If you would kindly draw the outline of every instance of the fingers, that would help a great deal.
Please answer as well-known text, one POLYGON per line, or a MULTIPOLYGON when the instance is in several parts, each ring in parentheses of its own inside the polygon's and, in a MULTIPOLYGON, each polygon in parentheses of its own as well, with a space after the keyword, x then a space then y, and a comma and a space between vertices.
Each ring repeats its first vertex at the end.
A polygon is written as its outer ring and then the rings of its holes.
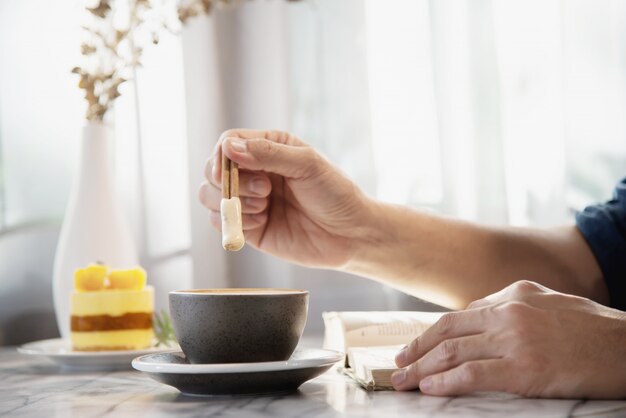
POLYGON ((296 179, 310 176, 323 171, 325 160, 314 150, 307 146, 292 146, 257 138, 245 140, 240 138, 232 138, 228 137, 220 144, 205 165, 205 178, 216 185, 221 183, 221 153, 224 152, 228 158, 237 163, 241 169, 245 170, 278 174, 285 177, 296 179))
MULTIPOLYGON (((213 178, 218 184, 221 180, 221 162, 222 144, 227 138, 240 139, 245 141, 254 139, 259 140, 263 140, 292 147, 308 147, 307 144, 296 137, 286 132, 278 131, 255 130, 247 129, 232 129, 223 132, 214 147, 210 157, 205 166, 205 177, 209 179, 213 178)), ((231 159, 231 154, 227 154, 231 159)), ((241 163, 238 159, 236 162, 241 163)))
POLYGON ((514 377, 510 373, 511 367, 509 360, 499 359, 489 359, 466 362, 452 369, 426 377, 420 381, 419 388, 424 394, 442 396, 448 396, 461 395, 479 391, 507 391, 511 381, 514 377))
POLYGON ((468 306, 468 310, 446 314, 435 324, 412 342, 396 356, 397 366, 406 368, 392 374, 392 383, 397 390, 411 390, 419 387, 422 392, 430 395, 451 396, 480 391, 507 391, 522 394, 526 389, 520 389, 520 375, 535 373, 539 370, 544 370, 546 361, 536 354, 545 352, 541 345, 547 338, 541 327, 555 330, 560 326, 558 321, 545 325, 555 315, 545 315, 547 309, 565 309, 584 304, 586 300, 574 296, 561 294, 531 281, 518 281, 499 292, 473 302, 468 306))
POLYGON ((495 346, 491 344, 489 334, 480 334, 466 337, 449 339, 442 342, 435 347, 418 360, 405 369, 395 372, 392 376, 392 382, 396 390, 412 390, 418 388, 421 380, 431 375, 441 373, 456 367, 466 362, 497 357, 497 353, 494 353, 495 346))
POLYGON ((282 131, 270 130, 238 129, 231 129, 223 132, 218 141, 218 145, 227 138, 256 139, 254 138, 265 139, 276 143, 294 146, 307 146, 304 142, 287 132, 282 131))
POLYGON ((264 139, 245 139, 228 137, 222 142, 222 151, 233 161, 237 162, 241 168, 256 171, 262 171, 275 174, 294 179, 310 176, 321 170, 322 158, 311 148, 307 146, 291 146, 264 139))
POLYGON ((205 164, 204 171, 204 175, 207 180, 215 184, 221 184, 221 143, 219 142, 217 143, 211 155, 205 164))
MULTIPOLYGON (((208 209, 219 212, 220 210, 220 203, 222 198, 221 189, 205 181, 201 186, 199 192, 199 198, 202 204, 208 209)), ((242 214, 257 214, 262 212, 268 208, 269 201, 266 197, 248 197, 240 196, 242 210, 242 214)))
POLYGON ((448 339, 471 335, 480 333, 486 330, 487 315, 484 310, 478 309, 446 313, 433 325, 428 329, 419 337, 415 339, 396 356, 395 360, 398 367, 405 367, 413 363, 423 356, 443 341, 448 339))
MULTIPOLYGON (((241 196, 249 196, 264 197, 270 194, 271 188, 271 182, 266 174, 262 173, 253 173, 243 170, 239 170, 239 190, 241 196)), ((216 158, 216 156, 212 156, 207 162, 205 166, 205 178, 212 184, 221 189, 221 158, 216 158)))
MULTIPOLYGON (((257 173, 253 174, 245 171, 240 171, 239 178, 239 193, 240 197, 247 197, 264 198, 270 195, 272 185, 270 179, 264 173, 257 173)), ((221 184, 214 179, 211 179, 207 182, 203 182, 200 187, 199 194, 200 201, 204 204, 206 199, 211 199, 215 196, 210 192, 214 189, 218 192, 219 196, 218 203, 221 198, 221 184)))
MULTIPOLYGON (((267 211, 256 214, 243 214, 242 216, 243 230, 246 231, 252 230, 264 226, 267 221, 267 211)), ((221 216, 219 211, 210 210, 208 216, 209 222, 216 230, 221 231, 221 216)))

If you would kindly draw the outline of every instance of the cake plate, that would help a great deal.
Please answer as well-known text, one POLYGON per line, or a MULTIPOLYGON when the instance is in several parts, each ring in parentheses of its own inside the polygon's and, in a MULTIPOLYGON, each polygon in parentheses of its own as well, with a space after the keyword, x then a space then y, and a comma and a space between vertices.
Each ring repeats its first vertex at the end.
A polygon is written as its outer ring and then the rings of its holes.
POLYGON ((135 358, 142 355, 167 351, 177 348, 179 346, 171 347, 164 346, 158 347, 150 347, 145 349, 135 350, 95 351, 96 352, 78 351, 72 350, 71 341, 60 338, 55 338, 27 343, 17 348, 18 352, 22 354, 44 356, 58 364, 64 369, 85 371, 88 370, 114 370, 131 369, 131 361, 135 358))

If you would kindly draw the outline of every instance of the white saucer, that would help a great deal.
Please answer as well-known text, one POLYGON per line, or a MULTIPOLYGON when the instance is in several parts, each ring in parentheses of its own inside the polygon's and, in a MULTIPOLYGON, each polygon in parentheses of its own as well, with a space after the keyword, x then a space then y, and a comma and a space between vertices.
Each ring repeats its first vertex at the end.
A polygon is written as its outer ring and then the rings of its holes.
POLYGON ((344 357, 342 353, 330 350, 320 349, 298 348, 288 361, 244 363, 198 364, 190 364, 183 353, 179 351, 149 354, 132 360, 132 366, 158 381, 176 388, 185 394, 195 396, 258 394, 295 391, 302 383, 323 373, 344 357))
POLYGON ((171 350, 178 347, 153 347, 137 350, 99 351, 92 352, 72 350, 71 341, 61 338, 57 338, 38 341, 25 344, 17 348, 18 352, 29 355, 36 355, 45 356, 57 363, 64 368, 75 370, 108 370, 131 369, 131 362, 135 357, 151 353, 157 353, 171 350))

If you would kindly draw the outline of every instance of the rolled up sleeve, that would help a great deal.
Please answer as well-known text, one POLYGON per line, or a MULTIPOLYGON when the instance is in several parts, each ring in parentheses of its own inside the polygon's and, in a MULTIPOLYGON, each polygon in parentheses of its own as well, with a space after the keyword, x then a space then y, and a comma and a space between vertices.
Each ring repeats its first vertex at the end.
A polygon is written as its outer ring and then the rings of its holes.
POLYGON ((602 271, 609 292, 611 307, 626 311, 626 178, 615 187, 613 199, 603 204, 594 205, 587 207, 581 212, 576 215, 576 222, 578 227, 591 249, 602 271))

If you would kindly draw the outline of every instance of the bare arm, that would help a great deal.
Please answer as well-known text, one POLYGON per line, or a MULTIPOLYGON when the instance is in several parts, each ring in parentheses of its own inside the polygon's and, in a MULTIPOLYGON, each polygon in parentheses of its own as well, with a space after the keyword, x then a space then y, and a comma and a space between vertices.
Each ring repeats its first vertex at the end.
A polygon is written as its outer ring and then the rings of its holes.
POLYGON ((233 130, 224 133, 206 167, 207 180, 200 188, 200 199, 209 211, 209 220, 220 229, 219 204, 221 198, 219 157, 222 151, 240 166, 240 195, 242 199, 243 226, 247 242, 264 252, 307 266, 338 269, 373 278, 414 295, 450 307, 468 309, 444 315, 440 321, 398 354, 396 361, 401 369, 391 377, 397 390, 420 389, 427 394, 448 395, 498 390, 536 397, 617 398, 625 396, 626 376, 623 362, 626 337, 626 318, 623 312, 602 306, 588 299, 604 303, 608 302, 608 292, 596 260, 576 226, 549 229, 503 228, 488 227, 427 214, 406 208, 381 203, 367 197, 346 177, 305 143, 285 132, 269 131, 233 130))
POLYGON ((608 294, 598 266, 586 243, 574 226, 550 229, 502 228, 487 227, 423 213, 404 207, 383 204, 365 196, 357 186, 307 144, 290 134, 276 131, 232 130, 224 133, 206 167, 207 180, 200 189, 200 199, 209 210, 209 219, 218 230, 221 226, 219 211, 221 196, 220 160, 222 151, 240 166, 240 193, 242 198, 243 226, 247 243, 265 252, 293 262, 309 266, 343 270, 381 281, 415 296, 452 308, 463 308, 471 301, 485 296, 521 279, 532 280, 559 291, 587 297, 602 303, 608 302, 608 294))
POLYGON ((575 226, 546 229, 539 229, 504 227, 488 227, 423 213, 403 207, 371 202, 372 229, 365 232, 360 245, 355 249, 353 258, 345 270, 379 280, 414 295, 451 308, 463 308, 472 301, 499 290, 518 280, 532 280, 561 292, 583 296, 601 303, 608 303, 608 292, 596 260, 581 234, 575 226))

